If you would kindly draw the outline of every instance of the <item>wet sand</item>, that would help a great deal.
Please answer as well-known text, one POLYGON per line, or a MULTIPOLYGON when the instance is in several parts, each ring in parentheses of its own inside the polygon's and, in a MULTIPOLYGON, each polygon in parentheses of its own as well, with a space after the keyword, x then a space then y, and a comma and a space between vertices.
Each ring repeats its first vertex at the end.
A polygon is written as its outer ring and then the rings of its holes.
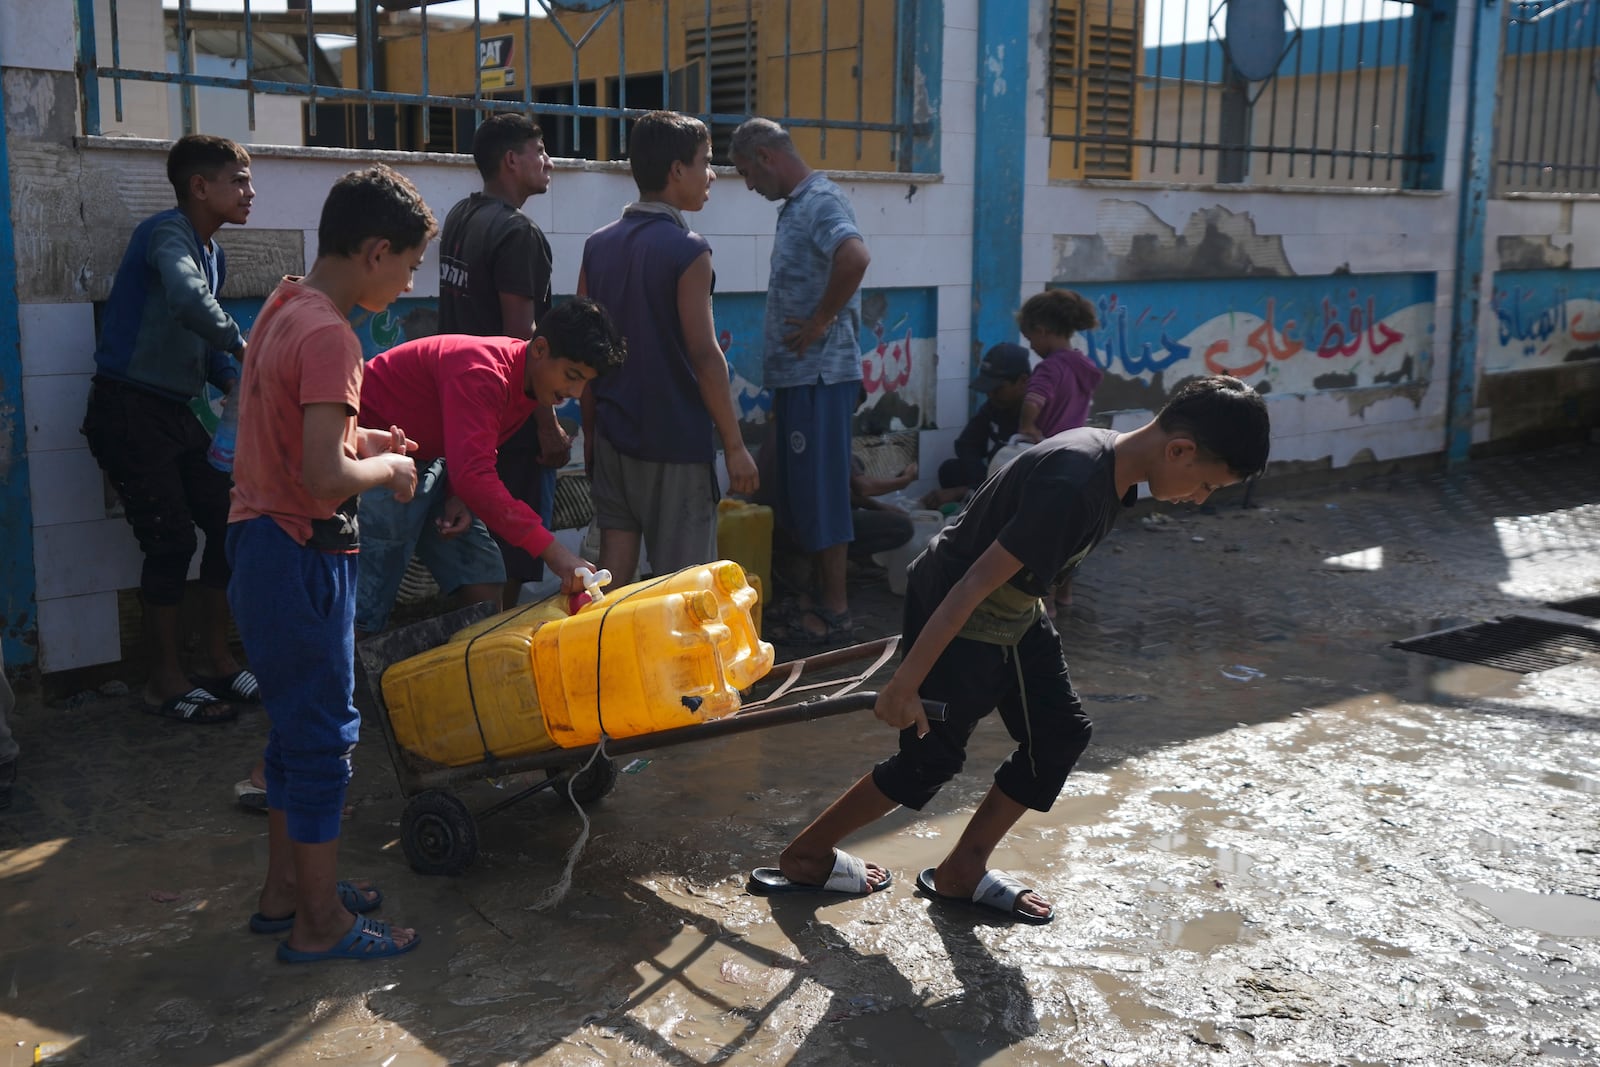
MULTIPOLYGON (((894 887, 867 899, 749 896, 745 877, 894 744, 868 713, 659 751, 596 806, 570 893, 553 910, 534 910, 582 825, 565 800, 546 792, 481 822, 481 857, 461 878, 422 877, 408 869, 397 840, 403 801, 375 730, 359 751, 342 869, 385 889, 384 917, 420 928, 422 947, 396 962, 285 967, 246 926, 265 861, 265 820, 231 807, 231 786, 261 742, 260 712, 222 728, 185 728, 131 711, 125 698, 23 707, 15 727, 25 751, 16 802, 0 819, 0 1062, 197 1065, 684 1064, 1504 1064, 1600 1062, 1600 660, 1523 676, 1392 650, 1393 639, 1600 590, 1600 454, 1581 448, 1543 459, 1477 464, 1466 478, 1414 476, 1337 492, 1255 495, 1257 507, 1131 515, 1086 566, 1062 634, 1096 737, 1052 812, 1026 816, 995 859, 1056 901, 1052 925, 1019 926, 917 895, 914 874, 941 858, 1012 744, 993 717, 974 735, 966 771, 922 813, 896 812, 847 846, 895 872, 894 887)), ((898 602, 867 573, 857 582, 857 617, 892 628, 898 602)), ((515 781, 462 789, 477 810, 507 796, 515 781)))

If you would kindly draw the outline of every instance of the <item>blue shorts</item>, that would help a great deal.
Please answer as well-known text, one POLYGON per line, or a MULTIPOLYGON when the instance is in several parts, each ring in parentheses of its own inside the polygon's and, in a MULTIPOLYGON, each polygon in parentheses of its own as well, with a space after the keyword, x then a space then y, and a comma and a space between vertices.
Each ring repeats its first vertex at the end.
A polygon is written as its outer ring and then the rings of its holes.
POLYGON ((233 570, 227 594, 232 612, 271 724, 264 756, 268 807, 285 812, 290 840, 314 845, 337 839, 351 767, 350 758, 358 739, 360 716, 352 701, 354 660, 353 622, 358 555, 320 551, 299 545, 270 518, 260 517, 228 526, 225 551, 233 570))
POLYGON ((778 443, 782 446, 776 472, 777 519, 803 552, 814 552, 854 540, 850 498, 852 419, 860 393, 859 381, 779 388, 772 391, 778 443))
POLYGON ((435 524, 449 496, 442 458, 419 469, 418 488, 411 502, 399 503, 389 489, 375 488, 361 495, 358 511, 361 544, 355 627, 361 633, 374 634, 384 630, 410 560, 414 554, 426 565, 442 592, 448 595, 469 584, 499 584, 505 581, 505 568, 497 545, 483 522, 475 517, 470 528, 452 539, 441 538, 435 524))

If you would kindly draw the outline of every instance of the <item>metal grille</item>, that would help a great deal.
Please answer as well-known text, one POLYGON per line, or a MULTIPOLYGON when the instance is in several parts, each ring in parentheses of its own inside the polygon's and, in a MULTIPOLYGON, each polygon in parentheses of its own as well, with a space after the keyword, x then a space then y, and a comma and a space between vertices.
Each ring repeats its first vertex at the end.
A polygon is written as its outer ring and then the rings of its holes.
POLYGON ((1496 163, 1497 191, 1600 191, 1600 0, 1533 0, 1507 4, 1499 90, 1500 103, 1496 163))
POLYGON ((1392 647, 1458 661, 1483 665, 1519 673, 1531 673, 1571 663, 1600 650, 1600 637, 1583 629, 1542 620, 1512 616, 1491 622, 1437 632, 1393 643, 1392 647))
MULTIPOLYGON (((740 22, 720 25, 689 27, 686 32, 686 52, 689 59, 700 63, 704 71, 705 96, 702 102, 708 113, 752 114, 757 67, 754 57, 753 42, 758 39, 754 22, 740 22)), ((718 162, 728 162, 728 147, 736 123, 713 123, 711 127, 713 148, 711 157, 718 162)))
POLYGON ((720 0, 683 4, 663 0, 484 0, 470 17, 429 12, 436 0, 354 0, 354 11, 313 11, 313 0, 288 0, 288 11, 254 11, 264 0, 236 0, 234 10, 192 10, 193 0, 157 4, 76 0, 84 133, 124 132, 162 137, 214 128, 206 116, 246 105, 249 130, 256 131, 258 98, 302 108, 302 143, 318 146, 466 152, 479 116, 498 111, 531 112, 541 118, 552 154, 591 159, 626 159, 626 121, 660 107, 697 115, 714 130, 722 151, 734 126, 755 113, 778 119, 791 129, 803 153, 833 169, 907 170, 934 133, 913 121, 913 84, 939 79, 937 70, 911 70, 925 55, 926 38, 942 30, 941 5, 931 0, 720 0), (166 38, 175 69, 137 46, 151 37, 166 38), (180 129, 169 129, 161 94, 171 91, 180 129), (96 11, 110 42, 109 64, 96 43, 96 11), (102 91, 111 96, 113 123, 102 120, 102 91))
POLYGON ((1427 4, 1398 0, 1285 0, 1278 25, 1247 34, 1242 23, 1228 39, 1230 4, 1209 0, 1051 0, 1051 177, 1059 179, 1107 178, 1397 187, 1421 182, 1413 165, 1432 160, 1421 134, 1425 118, 1442 119, 1446 101, 1428 99, 1434 22, 1427 4), (1246 40, 1258 42, 1247 57, 1246 40))

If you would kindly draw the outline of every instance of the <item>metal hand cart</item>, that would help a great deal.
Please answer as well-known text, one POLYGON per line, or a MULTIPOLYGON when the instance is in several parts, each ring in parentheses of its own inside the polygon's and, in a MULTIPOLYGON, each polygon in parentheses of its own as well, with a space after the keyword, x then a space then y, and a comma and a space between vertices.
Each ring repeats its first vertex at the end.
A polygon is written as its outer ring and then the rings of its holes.
MULTIPOLYGON (((588 806, 611 792, 619 775, 612 757, 873 708, 877 693, 859 689, 892 658, 899 644, 899 634, 778 664, 747 692, 738 713, 704 723, 604 742, 605 754, 596 757, 597 746, 552 750, 504 760, 487 753, 480 763, 446 767, 408 752, 397 740, 380 684, 384 671, 392 665, 444 643, 455 632, 495 613, 491 605, 478 604, 366 639, 357 646, 357 702, 366 721, 378 721, 403 795, 409 799, 401 820, 401 843, 410 865, 421 874, 458 875, 470 867, 479 852, 477 823, 541 791, 564 786, 578 804, 588 806), (474 813, 451 789, 462 783, 542 771, 546 777, 474 813), (842 669, 865 662, 869 665, 852 673, 842 669)), ((943 705, 924 702, 932 718, 942 715, 943 705)))

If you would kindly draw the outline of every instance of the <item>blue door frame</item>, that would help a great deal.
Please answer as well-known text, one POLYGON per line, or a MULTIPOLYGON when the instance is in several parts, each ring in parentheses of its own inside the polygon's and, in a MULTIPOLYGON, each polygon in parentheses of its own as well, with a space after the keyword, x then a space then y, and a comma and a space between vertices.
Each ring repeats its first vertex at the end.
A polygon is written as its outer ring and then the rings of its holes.
MULTIPOLYGON (((36 588, 33 543, 33 521, 22 388, 19 305, 9 177, 8 132, 0 122, 0 204, 6 205, 0 212, 0 633, 5 663, 10 666, 32 665, 37 658, 36 588)), ((0 82, 0 116, 6 113, 3 82, 0 82)))

